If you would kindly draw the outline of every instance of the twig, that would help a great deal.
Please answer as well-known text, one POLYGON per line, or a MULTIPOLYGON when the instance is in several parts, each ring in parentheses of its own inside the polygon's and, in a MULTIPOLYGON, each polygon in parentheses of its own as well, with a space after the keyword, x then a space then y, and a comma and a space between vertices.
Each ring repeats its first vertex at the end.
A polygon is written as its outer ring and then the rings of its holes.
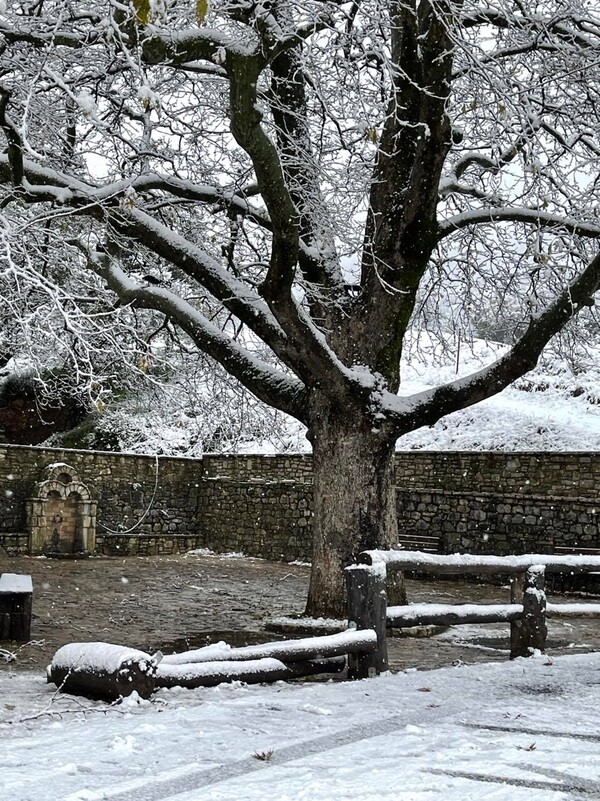
MULTIPOLYGON (((111 708, 115 708, 118 701, 111 703, 109 707, 91 707, 84 704, 78 699, 71 696, 68 700, 78 705, 78 709, 68 709, 60 710, 51 708, 56 702, 65 697, 60 695, 68 679, 76 667, 81 658, 71 666, 60 684, 53 693, 46 708, 38 713, 20 719, 19 722, 22 723, 48 716, 57 715, 61 720, 64 714, 84 713, 97 712, 107 714, 111 708)), ((121 715, 126 714, 121 710, 117 710, 121 715)))
POLYGON ((127 714, 122 710, 117 708, 115 702, 106 707, 94 707, 86 706, 77 699, 71 697, 69 700, 80 705, 81 708, 75 709, 65 709, 61 710, 55 709, 51 709, 52 699, 46 709, 36 714, 25 717, 19 719, 19 723, 27 722, 38 719, 44 716, 51 716, 55 715, 62 719, 63 715, 72 714, 83 714, 84 716, 88 713, 100 713, 106 715, 112 710, 122 715, 127 714))
POLYGON ((2 648, 0 648, 0 658, 6 662, 9 663, 17 660, 18 656, 23 649, 32 646, 43 647, 45 644, 45 640, 31 640, 23 644, 13 651, 2 648))
POLYGON ((273 753, 273 749, 267 749, 262 751, 257 751, 252 754, 253 757, 259 761, 268 762, 271 760, 273 753))

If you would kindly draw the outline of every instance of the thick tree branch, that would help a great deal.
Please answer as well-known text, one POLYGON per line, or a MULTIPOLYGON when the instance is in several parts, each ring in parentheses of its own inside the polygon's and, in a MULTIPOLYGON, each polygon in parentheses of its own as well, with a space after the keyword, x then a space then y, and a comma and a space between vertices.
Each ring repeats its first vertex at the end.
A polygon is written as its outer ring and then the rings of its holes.
POLYGON ((17 188, 22 184, 24 176, 23 151, 20 133, 14 123, 7 114, 7 109, 11 95, 7 90, 0 88, 0 126, 4 132, 7 140, 7 151, 6 153, 11 175, 12 184, 17 188))
POLYGON ((39 48, 53 45, 78 50, 103 40, 104 36, 104 31, 90 29, 85 35, 62 30, 56 30, 54 26, 49 26, 48 30, 44 32, 28 30, 24 23, 20 28, 0 21, 0 34, 10 43, 27 43, 39 48))
MULTIPOLYGON (((98 188, 25 160, 24 199, 30 202, 53 201, 72 208, 74 212, 108 220, 112 228, 122 235, 135 239, 169 262, 177 266, 206 289, 231 312, 266 342, 281 360, 305 380, 309 381, 317 375, 330 382, 332 391, 347 382, 340 369, 341 365, 327 345, 325 339, 289 293, 289 303, 293 305, 293 312, 283 319, 292 318, 291 326, 296 335, 292 336, 280 326, 277 318, 251 286, 232 275, 214 258, 135 205, 135 199, 120 206, 119 201, 127 192, 128 182, 98 188)), ((0 180, 10 184, 8 156, 0 156, 0 180)), ((148 182, 140 181, 146 189, 155 180, 153 176, 147 176, 148 182)), ((209 197, 213 189, 196 187, 199 193, 206 192, 209 197)))
POLYGON ((136 239, 156 253, 177 266, 201 285, 260 337, 286 365, 290 367, 305 383, 313 381, 319 376, 329 383, 331 392, 340 391, 342 384, 348 384, 341 365, 312 321, 300 308, 291 294, 289 303, 293 305, 292 320, 285 309, 281 314, 272 314, 263 301, 246 283, 234 277, 214 259, 204 252, 142 210, 132 207, 126 213, 111 217, 111 226, 120 233, 136 239), (281 319, 289 325, 280 326, 281 319))
POLYGON ((332 232, 328 230, 327 211, 321 194, 318 165, 315 159, 309 130, 305 77, 298 47, 281 52, 272 63, 271 95, 273 116, 277 129, 277 136, 283 169, 292 200, 297 211, 300 236, 309 249, 315 249, 320 257, 300 260, 307 281, 326 287, 337 286, 343 291, 341 273, 336 255, 332 232))
POLYGON ((88 263, 93 270, 103 278, 109 288, 118 296, 122 303, 156 310, 164 314, 171 321, 187 333, 199 348, 217 361, 232 375, 261 400, 306 423, 306 401, 304 385, 296 378, 285 374, 258 358, 204 317, 196 308, 164 287, 144 286, 134 281, 107 255, 95 253, 89 258, 88 263))
POLYGON ((404 336, 413 312, 417 291, 435 244, 436 216, 439 184, 444 163, 452 142, 447 110, 454 47, 449 30, 450 8, 446 2, 421 1, 391 3, 391 77, 393 84, 370 190, 368 218, 365 232, 361 273, 362 296, 360 301, 366 321, 377 316, 377 326, 367 325, 375 340, 365 338, 364 343, 367 348, 379 347, 375 368, 396 388, 399 381, 399 366, 404 336))
MULTIPOLYGON (((31 202, 41 202, 47 200, 54 200, 66 206, 72 205, 76 208, 82 204, 114 204, 129 195, 132 191, 140 195, 157 192, 183 199, 210 204, 221 204, 234 210, 269 232, 273 226, 267 214, 251 205, 245 196, 256 194, 255 188, 251 187, 249 193, 233 191, 209 184, 199 184, 159 173, 145 173, 131 178, 97 186, 86 183, 65 173, 43 167, 28 159, 23 159, 23 175, 27 179, 31 202)), ((11 183, 9 153, 0 155, 0 183, 11 183)))
MULTIPOLYGON (((115 214, 121 199, 135 182, 122 182, 106 187, 95 187, 55 171, 39 167, 25 159, 24 199, 30 202, 41 202, 52 200, 73 209, 76 213, 103 217, 107 210, 116 229, 148 246, 152 246, 156 253, 179 267, 196 280, 261 337, 265 338, 285 361, 285 336, 264 302, 250 286, 233 276, 214 258, 130 202, 120 214, 115 214)), ((0 182, 10 183, 10 167, 8 155, 0 156, 0 182)), ((211 187, 191 187, 186 188, 214 201, 218 196, 211 187)), ((140 178, 140 182, 146 189, 157 181, 155 176, 147 176, 147 182, 140 178)))
POLYGON ((460 20, 463 27, 468 28, 484 25, 492 25, 503 29, 520 30, 524 33, 528 33, 542 44, 544 40, 553 35, 560 41, 584 50, 597 48, 600 35, 600 17, 596 22, 596 29, 589 27, 591 20, 589 16, 585 18, 575 13, 566 13, 552 16, 532 13, 530 17, 522 14, 509 15, 494 8, 481 8, 467 14, 460 20), (588 31, 582 26, 588 24, 588 31))
POLYGON ((594 304, 593 297, 600 287, 600 253, 587 266, 543 312, 533 315, 525 332, 510 350, 491 365, 473 374, 433 389, 410 396, 398 398, 387 393, 381 395, 380 401, 391 419, 395 419, 398 436, 425 425, 432 425, 444 416, 489 398, 500 392, 535 367, 544 348, 553 336, 563 329, 566 323, 584 308, 594 304))
POLYGON ((251 286, 234 276, 221 266, 219 261, 141 209, 131 206, 119 214, 110 214, 110 224, 119 233, 136 240, 167 261, 177 266, 206 289, 229 310, 265 341, 285 362, 287 358, 287 341, 284 333, 263 301, 251 286))
POLYGON ((594 239, 600 237, 600 224, 579 220, 569 217, 544 211, 539 209, 530 209, 518 207, 504 207, 472 210, 451 217, 439 223, 438 230, 438 242, 458 230, 478 225, 503 222, 515 222, 533 225, 539 227, 563 229, 573 234, 594 239))
POLYGON ((218 31, 214 29, 191 29, 180 31, 160 32, 149 26, 147 35, 142 44, 142 57, 147 64, 169 64, 177 66, 181 66, 191 62, 205 60, 228 69, 228 62, 232 56, 247 58, 258 58, 258 37, 254 46, 244 45, 238 40, 234 40, 231 34, 218 31))

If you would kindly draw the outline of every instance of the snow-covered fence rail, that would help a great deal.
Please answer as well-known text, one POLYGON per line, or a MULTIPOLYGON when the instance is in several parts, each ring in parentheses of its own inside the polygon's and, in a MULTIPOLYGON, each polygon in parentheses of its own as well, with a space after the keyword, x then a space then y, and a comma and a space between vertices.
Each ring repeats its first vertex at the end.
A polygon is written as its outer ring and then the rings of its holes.
POLYGON ((397 628, 404 627, 435 625, 456 625, 474 623, 493 623, 510 622, 520 619, 523 614, 523 604, 490 604, 485 606, 478 604, 459 604, 455 605, 422 603, 405 606, 396 606, 388 607, 386 619, 388 626, 397 628))
POLYGON ((511 623, 511 658, 530 655, 535 650, 544 651, 547 631, 546 617, 582 615, 600 617, 600 604, 546 604, 545 575, 559 573, 580 573, 600 571, 600 556, 532 554, 515 556, 439 555, 416 551, 364 551, 359 557, 360 563, 347 568, 348 610, 350 626, 358 629, 373 629, 377 634, 377 651, 349 658, 349 672, 353 678, 364 678, 387 669, 386 629, 391 628, 406 628, 423 625, 457 625, 469 623, 511 623), (465 575, 505 574, 511 576, 511 604, 419 604, 387 607, 387 570, 425 572, 448 575, 456 574, 465 575))
POLYGON ((543 565, 546 573, 581 573, 595 571, 600 571, 600 556, 552 554, 530 554, 507 556, 458 554, 438 555, 419 551, 371 550, 359 554, 359 563, 366 565, 384 564, 389 570, 416 570, 441 575, 473 574, 477 575, 502 574, 512 575, 522 573, 532 564, 543 565))

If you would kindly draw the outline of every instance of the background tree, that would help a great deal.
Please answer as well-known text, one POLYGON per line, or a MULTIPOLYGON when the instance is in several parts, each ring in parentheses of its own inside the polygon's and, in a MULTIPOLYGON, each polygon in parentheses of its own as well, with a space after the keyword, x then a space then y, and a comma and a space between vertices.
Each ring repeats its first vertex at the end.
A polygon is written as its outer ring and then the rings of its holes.
POLYGON ((600 150, 598 111, 600 17, 587 0, 475 3, 444 0, 364 0, 346 3, 309 0, 203 1, 34 0, 1 10, 0 123, 7 143, 0 167, 5 272, 17 275, 27 260, 32 233, 43 229, 64 269, 88 282, 86 291, 121 309, 157 311, 261 400, 305 423, 313 449, 315 505, 313 566, 307 611, 315 616, 343 613, 342 569, 363 548, 394 545, 396 532, 393 454, 397 437, 490 396, 533 368, 544 346, 579 310, 592 304, 600 279, 597 172, 600 150), (418 309, 437 307, 437 317, 473 312, 473 298, 502 304, 508 296, 518 326, 510 350, 475 374, 413 396, 401 395, 400 357, 411 322, 418 309))

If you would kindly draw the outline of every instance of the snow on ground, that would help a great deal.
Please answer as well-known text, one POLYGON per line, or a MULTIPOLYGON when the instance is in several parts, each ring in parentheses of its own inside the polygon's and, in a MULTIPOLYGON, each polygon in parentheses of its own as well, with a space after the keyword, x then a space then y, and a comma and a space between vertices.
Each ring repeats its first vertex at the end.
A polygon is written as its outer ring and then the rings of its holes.
POLYGON ((150 703, 128 699, 118 707, 55 695, 43 677, 22 671, 0 670, 0 796, 8 801, 150 801, 155 798, 182 801, 344 801, 481 801, 570 801, 600 797, 598 710, 600 706, 600 653, 553 658, 544 657, 387 675, 359 682, 325 682, 247 686, 239 683, 201 690, 161 690, 150 703))
MULTIPOLYGON (((445 417, 434 426, 420 429, 405 436, 398 441, 396 449, 517 451, 522 450, 575 451, 600 449, 600 379, 597 354, 580 355, 581 362, 576 370, 562 357, 547 355, 537 368, 499 394, 474 406, 445 417)), ((446 351, 438 340, 422 332, 410 348, 402 369, 403 383, 401 394, 409 394, 431 388, 477 371, 500 356, 507 346, 482 340, 462 344, 457 361, 456 347, 446 351)))

